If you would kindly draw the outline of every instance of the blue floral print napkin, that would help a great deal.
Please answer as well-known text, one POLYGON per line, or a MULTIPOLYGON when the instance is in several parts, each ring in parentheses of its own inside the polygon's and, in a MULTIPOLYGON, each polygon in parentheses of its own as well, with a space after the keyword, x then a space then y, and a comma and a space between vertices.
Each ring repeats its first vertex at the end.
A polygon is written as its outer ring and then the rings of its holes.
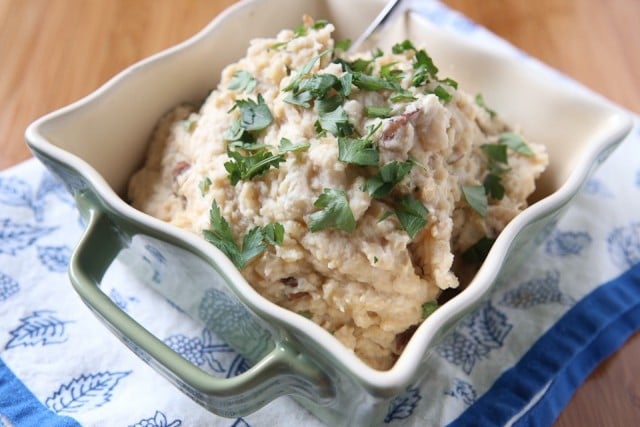
MULTIPOLYGON (((630 135, 588 182, 550 234, 507 283, 502 283, 433 350, 427 384, 414 384, 389 404, 384 422, 393 426, 550 425, 588 374, 640 327, 640 120, 630 135)), ((238 419, 222 419, 202 409, 130 352, 92 315, 73 291, 66 274, 69 257, 83 230, 70 194, 34 159, 0 173, 0 425, 57 426, 223 426, 322 425, 289 398, 281 398, 254 414, 238 419)), ((105 288, 115 303, 142 323, 153 323, 153 333, 200 368, 230 377, 247 369, 246 361, 212 333, 191 321, 171 303, 130 280, 131 275, 116 263, 107 275, 105 288)), ((535 63, 502 40, 435 1, 416 2, 414 8, 439 25, 535 63)), ((566 78, 540 64, 540 68, 552 78, 566 78)))

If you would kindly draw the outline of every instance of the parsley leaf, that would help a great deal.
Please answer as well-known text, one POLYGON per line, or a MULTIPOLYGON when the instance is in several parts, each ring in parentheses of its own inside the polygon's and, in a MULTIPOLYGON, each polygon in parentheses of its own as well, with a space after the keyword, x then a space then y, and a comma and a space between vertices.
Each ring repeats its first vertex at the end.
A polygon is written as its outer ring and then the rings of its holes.
POLYGON ((250 230, 244 237, 241 246, 236 242, 231 229, 225 218, 221 215, 220 210, 214 199, 210 211, 210 229, 203 231, 204 238, 222 251, 234 264, 239 269, 244 268, 249 261, 263 252, 266 248, 268 244, 281 244, 284 236, 284 229, 282 225, 278 223, 267 224, 265 227, 256 227, 250 230))
POLYGON ((503 144, 483 144, 480 148, 484 151, 490 162, 496 162, 501 163, 506 165, 508 161, 507 152, 507 146, 503 144))
POLYGON ((410 161, 401 162, 395 161, 387 163, 380 168, 378 174, 369 178, 364 184, 363 191, 367 191, 373 198, 382 198, 386 196, 390 193, 394 186, 407 176, 411 170, 414 164, 410 161))
POLYGON ((257 152, 252 154, 244 155, 238 151, 233 151, 228 146, 227 153, 231 160, 223 164, 228 173, 231 184, 234 185, 241 180, 250 180, 256 177, 263 176, 271 167, 278 168, 279 164, 285 161, 284 154, 279 154, 275 155, 266 150, 257 152))
POLYGON ((495 240, 491 238, 484 236, 470 247, 461 255, 463 260, 468 263, 480 263, 485 259, 495 240))
POLYGON ((342 106, 338 106, 335 110, 320 114, 318 121, 321 128, 322 129, 337 136, 344 136, 352 133, 352 127, 349 122, 347 113, 342 106))
POLYGON ((430 316, 439 306, 437 301, 428 301, 422 304, 422 318, 423 320, 430 316))
POLYGON ((282 245, 284 238, 284 227, 279 223, 269 223, 262 228, 263 236, 263 240, 267 243, 273 245, 282 245))
POLYGON ((253 99, 237 100, 232 110, 239 107, 241 113, 241 117, 239 126, 246 131, 256 131, 264 129, 272 123, 273 119, 271 113, 262 96, 258 95, 257 100, 257 104, 253 99))
POLYGON ((482 185, 472 185, 470 186, 462 186, 462 191, 465 198, 468 204, 479 214, 484 218, 487 214, 488 204, 487 195, 485 192, 485 187, 482 185))
POLYGON ((502 178, 500 174, 496 173, 488 173, 483 181, 483 186, 487 195, 497 200, 501 200, 504 196, 505 192, 504 186, 502 184, 502 178))
POLYGON ((427 82, 432 78, 436 78, 437 72, 438 74, 438 69, 433 62, 432 58, 427 54, 425 50, 420 50, 416 52, 415 59, 413 65, 415 71, 412 80, 412 84, 417 87, 427 82))
POLYGON ((478 93, 475 97, 475 102, 478 106, 482 108, 488 113, 491 118, 494 118, 497 114, 495 111, 487 107, 482 94, 478 93))
POLYGON ((314 203, 315 207, 321 208, 321 210, 311 214, 309 227, 312 232, 323 230, 329 228, 334 228, 346 231, 353 231, 356 226, 356 222, 347 200, 346 194, 342 190, 325 188, 322 193, 314 203))
POLYGON ((341 50, 345 52, 349 49, 352 43, 352 39, 344 39, 342 40, 336 41, 334 46, 336 50, 341 50))
POLYGON ((237 90, 241 91, 250 92, 255 88, 257 84, 257 80, 248 72, 244 70, 239 70, 233 73, 232 78, 229 83, 228 88, 230 90, 237 90))
POLYGON ((287 86, 282 90, 286 91, 297 90, 299 84, 304 77, 308 75, 315 64, 320 58, 331 51, 331 49, 328 49, 315 56, 299 69, 297 74, 287 86))
POLYGON ((531 149, 525 142, 521 136, 512 132, 504 132, 499 135, 498 143, 505 145, 512 150, 528 157, 533 156, 534 153, 531 149))
POLYGON ((406 39, 404 41, 397 43, 392 46, 392 53, 397 54, 403 53, 404 52, 408 50, 416 50, 416 49, 410 40, 406 39))
POLYGON ((452 99, 452 95, 441 85, 437 85, 434 90, 433 93, 442 101, 446 103, 452 99))
POLYGON ((293 152, 302 151, 308 149, 311 145, 308 143, 304 143, 294 144, 288 139, 283 137, 280 141, 279 149, 280 153, 293 152))
POLYGON ((205 177, 200 181, 198 186, 202 196, 204 197, 205 195, 209 190, 212 183, 211 179, 209 177, 205 177))
POLYGON ((343 137, 338 137, 338 160, 343 161, 341 162, 356 164, 362 166, 374 166, 378 164, 379 158, 379 154, 378 150, 370 139, 364 138, 359 139, 343 137))
POLYGON ((410 195, 407 195, 400 200, 399 206, 395 209, 395 213, 401 225, 410 237, 412 240, 427 223, 428 209, 419 201, 410 195))
POLYGON ((365 112, 366 116, 370 118, 387 118, 391 116, 392 108, 385 106, 370 106, 365 108, 365 112))
POLYGON ((353 84, 359 88, 365 90, 370 91, 389 90, 393 90, 397 87, 394 84, 383 78, 360 72, 354 72, 353 75, 353 84))

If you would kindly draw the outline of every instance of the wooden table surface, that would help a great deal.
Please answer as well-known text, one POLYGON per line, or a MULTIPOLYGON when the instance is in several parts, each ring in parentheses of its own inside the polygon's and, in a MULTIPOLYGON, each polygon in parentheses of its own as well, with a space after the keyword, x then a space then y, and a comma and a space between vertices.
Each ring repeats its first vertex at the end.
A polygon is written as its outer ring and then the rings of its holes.
MULTIPOLYGON (((200 29, 233 0, 0 0, 0 170, 29 158, 30 154, 23 141, 24 128, 35 118, 86 95, 122 69, 140 59, 183 40, 200 29)), ((443 0, 448 4, 525 51, 634 112, 640 112, 640 2, 636 0, 482 0, 443 0)), ((595 371, 579 390, 556 422, 555 426, 640 426, 640 334, 636 334, 632 339, 595 371)))

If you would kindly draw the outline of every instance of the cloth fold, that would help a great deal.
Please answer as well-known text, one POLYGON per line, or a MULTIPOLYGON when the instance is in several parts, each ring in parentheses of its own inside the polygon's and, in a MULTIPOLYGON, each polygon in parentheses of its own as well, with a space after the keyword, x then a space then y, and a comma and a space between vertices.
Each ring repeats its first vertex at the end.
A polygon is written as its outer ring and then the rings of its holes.
MULTIPOLYGON (((508 281, 495 287, 478 309, 472 312, 433 350, 426 383, 412 385, 389 405, 384 422, 393 425, 550 425, 588 374, 640 327, 640 122, 637 118, 631 134, 592 177, 545 240, 508 281)), ((218 426, 323 425, 290 398, 280 398, 250 416, 236 419, 219 418, 200 407, 129 351, 84 306, 71 287, 66 272, 69 258, 83 228, 71 197, 38 161, 30 160, 0 173, 0 420, 0 425, 175 426, 214 425, 218 426)), ((246 361, 210 332, 188 318, 170 302, 131 281, 124 265, 115 265, 105 277, 104 290, 118 306, 152 329, 153 333, 200 368, 229 378, 247 369, 246 361)), ((535 62, 502 40, 436 1, 415 2, 414 9, 436 24, 487 45, 535 62)), ((540 63, 541 72, 574 83, 540 63)))

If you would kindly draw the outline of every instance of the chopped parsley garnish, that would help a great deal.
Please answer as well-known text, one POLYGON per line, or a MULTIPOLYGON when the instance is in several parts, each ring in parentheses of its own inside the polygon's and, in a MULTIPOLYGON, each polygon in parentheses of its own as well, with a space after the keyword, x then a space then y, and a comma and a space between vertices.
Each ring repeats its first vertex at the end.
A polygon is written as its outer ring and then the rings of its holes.
POLYGON ((419 201, 411 195, 405 195, 400 201, 394 212, 403 228, 412 240, 416 235, 427 223, 428 209, 419 201))
POLYGON ((338 140, 338 160, 346 163, 350 163, 362 166, 375 166, 378 164, 379 156, 378 150, 371 139, 365 138, 355 139, 357 138, 339 137, 338 140))
POLYGON ((244 237, 240 246, 236 241, 229 224, 221 214, 218 205, 214 199, 210 211, 210 229, 203 231, 204 238, 222 251, 234 264, 239 269, 244 268, 248 262, 260 254, 266 249, 267 245, 278 245, 282 244, 284 233, 284 229, 281 224, 276 223, 267 225, 263 227, 255 227, 248 231, 244 237))
POLYGON ((452 95, 441 85, 437 85, 433 91, 436 96, 442 101, 446 103, 452 99, 452 95))
POLYGON ((312 232, 319 231, 330 228, 334 228, 350 232, 355 230, 356 222, 344 191, 337 189, 325 188, 322 193, 314 203, 314 206, 322 209, 311 214, 310 219, 309 227, 312 232))
POLYGON ((475 97, 475 102, 478 106, 482 108, 489 114, 491 118, 494 118, 497 114, 495 111, 487 107, 486 105, 482 94, 478 93, 475 97))
POLYGON ((496 200, 500 200, 504 197, 505 191, 504 187, 502 184, 502 178, 501 174, 493 173, 489 172, 485 177, 483 181, 483 186, 485 189, 486 194, 496 200))
POLYGON ((331 49, 328 49, 315 56, 299 69, 296 75, 288 85, 282 90, 286 91, 297 90, 299 84, 301 80, 311 72, 311 70, 317 61, 323 56, 331 51, 331 49))
POLYGON ((439 307, 437 301, 429 301, 422 304, 422 318, 423 320, 430 316, 439 307))
POLYGON ((534 152, 531 149, 525 142, 521 136, 512 132, 504 132, 499 135, 498 143, 506 146, 510 149, 516 152, 528 157, 533 156, 534 152))
POLYGON ((401 162, 395 161, 387 163, 380 168, 377 174, 367 179, 364 184, 363 190, 369 193, 371 197, 379 199, 387 196, 392 191, 393 187, 409 174, 414 164, 410 161, 401 162))
POLYGON ((416 50, 415 46, 413 44, 410 40, 406 39, 405 40, 399 43, 394 44, 392 47, 392 52, 395 54, 399 54, 409 50, 416 50))
POLYGON ((505 190, 502 184, 502 178, 505 172, 509 171, 508 160, 508 149, 526 156, 531 156, 534 154, 530 148, 519 135, 511 132, 505 132, 498 135, 498 143, 483 144, 481 147, 487 157, 489 173, 484 177, 483 184, 486 194, 496 200, 501 200, 504 196, 505 190))
POLYGON ((280 144, 278 148, 281 153, 302 151, 308 149, 311 145, 308 143, 302 143, 296 144, 292 143, 289 139, 285 138, 281 138, 280 144))
POLYGON ((462 191, 466 201, 475 211, 483 217, 487 216, 488 202, 487 195, 485 191, 485 187, 482 185, 472 185, 468 186, 462 186, 462 191))
POLYGON ((202 196, 204 197, 209 190, 212 183, 211 179, 209 177, 205 177, 200 181, 198 186, 202 196))
POLYGON ((247 131, 256 131, 263 130, 272 123, 273 118, 269 109, 262 96, 259 94, 257 98, 257 102, 251 99, 237 100, 231 111, 237 108, 241 111, 240 127, 247 131))
POLYGON ((350 47, 352 43, 352 39, 344 39, 342 40, 336 41, 334 46, 336 50, 341 50, 346 52, 350 47))
POLYGON ((336 136, 343 136, 351 134, 353 129, 351 124, 349 123, 348 116, 344 108, 340 105, 335 110, 320 114, 318 121, 320 128, 336 136))
POLYGON ((495 240, 491 238, 485 236, 483 237, 465 251, 461 256, 464 261, 471 264, 480 263, 484 261, 495 240))
POLYGON ((257 84, 257 80, 248 72, 244 70, 239 70, 233 73, 232 78, 229 83, 228 88, 230 90, 235 90, 247 92, 252 92, 255 88, 257 84))
POLYGON ((383 78, 361 72, 353 72, 353 84, 359 88, 365 90, 369 91, 390 90, 394 90, 397 86, 383 78))
POLYGON ((311 28, 316 30, 324 28, 325 26, 329 24, 329 23, 327 20, 323 19, 317 19, 311 26, 311 28))
POLYGON ((370 106, 365 108, 365 112, 366 116, 370 118, 387 118, 391 116, 392 108, 385 106, 370 106))
POLYGON ((256 177, 264 176, 271 167, 278 168, 279 164, 285 160, 283 154, 273 154, 267 150, 262 150, 245 155, 238 151, 233 151, 228 146, 227 153, 231 160, 223 164, 228 173, 229 179, 232 185, 234 185, 241 180, 250 180, 256 177))
POLYGON ((432 58, 427 54, 425 50, 420 50, 416 52, 415 59, 413 65, 414 70, 414 74, 412 80, 412 84, 417 87, 428 82, 431 78, 435 79, 438 72, 438 68, 434 64, 432 58))

